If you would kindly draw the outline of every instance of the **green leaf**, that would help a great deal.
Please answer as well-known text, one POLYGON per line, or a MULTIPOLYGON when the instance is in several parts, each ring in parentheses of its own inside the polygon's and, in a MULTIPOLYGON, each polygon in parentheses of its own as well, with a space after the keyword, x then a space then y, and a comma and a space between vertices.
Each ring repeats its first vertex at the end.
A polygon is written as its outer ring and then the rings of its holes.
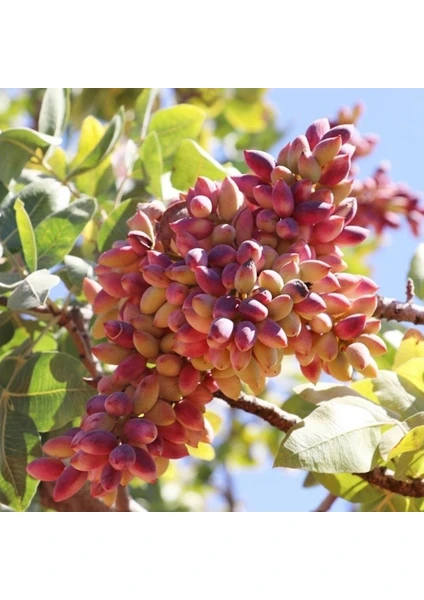
POLYGON ((79 257, 71 255, 67 255, 64 259, 64 262, 66 269, 67 274, 71 283, 79 289, 83 288, 82 287, 83 280, 85 277, 92 278, 93 276, 93 268, 86 261, 79 257))
POLYGON ((102 225, 99 232, 97 241, 99 249, 101 252, 110 247, 114 241, 126 239, 128 232, 128 227, 126 222, 135 212, 140 201, 136 199, 130 199, 120 203, 111 213, 102 225))
POLYGON ((12 251, 19 251, 21 248, 16 221, 16 214, 13 208, 15 202, 18 197, 22 200, 29 217, 34 228, 50 214, 64 208, 69 204, 70 196, 70 190, 53 179, 45 178, 33 182, 21 189, 18 196, 5 199, 0 205, 0 237, 3 243, 12 251))
POLYGON ((10 310, 29 310, 45 304, 50 290, 52 288, 60 282, 60 278, 56 275, 52 275, 46 269, 42 269, 31 274, 24 279, 14 290, 8 298, 7 305, 10 310))
POLYGON ((68 177, 73 177, 95 168, 112 152, 121 134, 123 126, 123 115, 120 110, 112 119, 103 135, 96 145, 86 157, 69 172, 68 177))
POLYGON ((62 142, 60 138, 54 137, 37 132, 31 129, 22 127, 9 129, 0 133, 0 180, 3 184, 8 185, 11 179, 16 179, 20 174, 30 157, 35 155, 36 150, 40 148, 43 153, 52 145, 58 145, 62 142))
POLYGON ((28 506, 36 491, 39 482, 26 474, 26 467, 28 463, 41 455, 41 449, 38 432, 31 418, 16 411, 7 410, 7 403, 0 403, 0 502, 17 511, 24 511, 28 506))
POLYGON ((372 380, 374 391, 378 398, 382 406, 397 413, 400 417, 405 418, 419 411, 424 410, 424 405, 417 401, 414 395, 407 392, 399 379, 398 374, 392 371, 386 371, 382 370, 377 377, 372 380))
POLYGON ((315 479, 329 491, 335 495, 353 503, 362 503, 380 500, 384 497, 384 493, 379 490, 362 479, 358 476, 348 473, 336 474, 314 473, 315 479))
POLYGON ((295 414, 303 419, 311 413, 315 408, 312 404, 308 402, 301 396, 297 394, 293 394, 283 403, 282 408, 286 411, 290 413, 295 414))
POLYGON ((420 243, 417 248, 413 257, 411 261, 408 276, 414 281, 415 295, 422 300, 424 300, 424 243, 420 243))
POLYGON ((21 357, 6 357, 0 364, 0 385, 4 388, 0 403, 12 403, 13 409, 31 417, 40 432, 44 432, 59 428, 83 414, 86 401, 93 394, 93 390, 83 381, 86 371, 81 362, 69 355, 57 352, 39 352, 31 355, 29 359, 23 362, 21 357), (15 370, 15 376, 10 378, 15 370))
POLYGON ((39 122, 39 131, 42 133, 54 136, 60 136, 65 127, 69 113, 69 89, 63 88, 47 88, 44 95, 40 111, 39 122))
POLYGON ((214 180, 222 180, 228 175, 227 171, 211 156, 198 144, 192 140, 187 139, 182 141, 175 155, 171 181, 174 187, 180 190, 186 190, 194 184, 199 176, 204 176, 214 180))
POLYGON ((37 270, 37 250, 34 232, 32 224, 28 214, 25 209, 24 203, 19 198, 15 202, 14 207, 16 214, 16 222, 24 256, 25 262, 30 272, 33 272, 37 270))
POLYGON ((35 228, 35 234, 38 252, 38 264, 40 268, 51 268, 64 259, 65 255, 69 253, 85 226, 93 216, 97 206, 95 199, 86 197, 77 200, 64 209, 52 214, 48 217, 35 228))
POLYGON ((149 186, 153 195, 162 199, 162 192, 161 177, 163 170, 163 165, 162 154, 158 135, 155 131, 151 131, 146 137, 140 148, 140 157, 149 180, 149 186))
POLYGON ((148 133, 155 131, 158 135, 163 157, 166 158, 172 155, 177 149, 183 139, 188 138, 197 138, 201 131, 204 120, 206 115, 204 111, 198 107, 186 104, 181 104, 173 107, 161 109, 154 113, 150 121, 148 129, 148 133))
POLYGON ((4 200, 9 193, 9 189, 0 181, 0 202, 4 200))
POLYGON ((416 451, 424 449, 424 425, 422 425, 411 429, 395 447, 393 447, 389 454, 389 459, 392 459, 406 452, 416 451))
POLYGON ((275 461, 274 466, 306 469, 314 472, 335 473, 358 472, 368 472, 376 465, 378 458, 378 446, 381 436, 381 425, 386 424, 392 424, 392 420, 382 410, 380 415, 355 404, 360 398, 346 396, 338 401, 328 401, 323 403, 300 423, 292 428, 286 436, 283 441, 275 461), (352 403, 346 403, 349 398, 352 403))
POLYGON ((15 332, 14 315, 8 310, 0 312, 0 347, 6 345, 13 337, 15 332))
POLYGON ((142 122, 152 94, 155 88, 144 88, 142 92, 138 95, 134 107, 135 121, 141 124, 142 122))

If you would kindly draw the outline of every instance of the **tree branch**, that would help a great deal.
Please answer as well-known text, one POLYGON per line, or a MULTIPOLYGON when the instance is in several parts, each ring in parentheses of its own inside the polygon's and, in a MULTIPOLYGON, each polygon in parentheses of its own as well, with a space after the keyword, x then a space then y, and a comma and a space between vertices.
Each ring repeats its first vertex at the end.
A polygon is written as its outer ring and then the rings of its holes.
POLYGON ((68 331, 79 354, 80 359, 92 377, 95 378, 103 374, 99 363, 94 357, 91 351, 91 347, 89 338, 81 311, 78 307, 74 306, 66 313, 64 313, 63 321, 59 321, 59 324, 64 326, 68 331))
POLYGON ((402 481, 394 479, 392 476, 386 474, 385 468, 379 467, 370 472, 361 474, 357 473, 354 475, 359 475, 360 477, 373 485, 400 495, 418 498, 424 497, 424 481, 420 479, 413 479, 410 481, 402 481))
MULTIPOLYGON (((59 317, 58 326, 66 328, 78 352, 80 358, 87 370, 94 379, 103 374, 102 373, 99 362, 95 358, 91 351, 90 341, 81 309, 77 306, 62 309, 53 302, 48 301, 47 305, 34 308, 28 311, 21 311, 44 319, 51 317, 59 317)), ((7 307, 7 298, 0 296, 0 306, 7 307)))
POLYGON ((254 396, 242 393, 237 400, 231 399, 220 391, 216 391, 214 395, 223 400, 232 407, 244 410, 246 412, 256 415, 283 432, 287 432, 292 426, 301 421, 300 417, 296 415, 288 413, 275 405, 254 396))
MULTIPOLYGON (((93 357, 83 315, 78 307, 73 307, 64 312, 52 302, 46 306, 41 306, 29 312, 45 317, 50 314, 54 317, 60 315, 59 325, 67 329, 80 355, 81 360, 94 380, 102 374, 99 364, 93 357)), ((251 395, 242 394, 238 400, 233 400, 227 397, 220 391, 214 395, 222 399, 233 408, 241 409, 262 419, 283 432, 287 432, 293 426, 302 420, 297 416, 286 412, 277 406, 251 395)), ((378 297, 378 304, 373 316, 379 318, 401 322, 410 322, 416 325, 424 325, 424 306, 420 306, 411 302, 412 289, 408 284, 407 289, 407 302, 401 302, 390 298, 378 297)), ((373 485, 404 496, 417 497, 424 497, 424 480, 416 479, 409 482, 395 480, 380 467, 368 473, 356 474, 373 485)), ((82 510, 97 511, 107 509, 102 503, 94 499, 95 505, 87 504, 84 499, 82 504, 90 507, 82 510), (105 508, 97 508, 100 504, 105 508)), ((122 494, 118 505, 125 509, 131 505, 131 499, 125 499, 122 494)), ((48 489, 48 484, 41 484, 40 489, 40 496, 44 492, 44 502, 48 496, 44 490, 48 489)), ((70 503, 60 503, 60 510, 76 510, 65 507, 70 503)), ((0 306, 7 306, 7 298, 0 297, 0 306)))
POLYGON ((382 297, 378 296, 378 304, 373 316, 379 318, 390 320, 410 322, 416 325, 424 325, 424 306, 420 306, 409 301, 405 302, 401 302, 394 299, 382 297))
MULTIPOLYGON (((238 400, 233 400, 227 397, 221 392, 216 392, 215 396, 227 402, 231 407, 238 408, 244 411, 257 416, 283 432, 287 433, 293 425, 301 421, 300 418, 284 411, 278 407, 268 402, 250 395, 242 394, 238 400)), ((424 497, 424 481, 420 479, 414 479, 410 481, 402 481, 394 479, 393 476, 386 474, 385 470, 381 468, 377 468, 367 473, 353 473, 369 483, 382 489, 391 491, 400 495, 418 498, 424 497)))

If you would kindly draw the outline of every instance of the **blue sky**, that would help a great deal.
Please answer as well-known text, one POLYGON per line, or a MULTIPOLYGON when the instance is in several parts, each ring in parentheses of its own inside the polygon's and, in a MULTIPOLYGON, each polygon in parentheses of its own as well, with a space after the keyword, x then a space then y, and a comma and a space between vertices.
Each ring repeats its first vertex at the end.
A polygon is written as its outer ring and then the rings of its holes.
MULTIPOLYGON (((405 181, 414 191, 424 192, 423 148, 424 128, 424 89, 272 89, 268 95, 277 110, 280 124, 287 132, 285 142, 305 131, 309 124, 316 119, 325 116, 334 117, 341 106, 351 106, 360 99, 365 103, 366 111, 358 124, 360 131, 377 133, 380 137, 380 142, 373 154, 360 162, 361 175, 370 175, 381 160, 390 160, 392 167, 392 177, 394 181, 405 181)), ((326 495, 326 491, 320 487, 302 489, 305 473, 292 471, 288 475, 283 469, 272 469, 269 463, 259 469, 238 471, 235 477, 236 495, 243 500, 245 511, 312 511, 326 495)), ((418 239, 413 237, 406 225, 397 231, 392 231, 386 236, 385 247, 376 252, 370 261, 373 268, 373 277, 378 284, 382 295, 403 299, 409 262, 419 241, 423 241, 423 235, 418 239)), ((350 505, 340 500, 334 505, 334 510, 346 510, 350 505)))

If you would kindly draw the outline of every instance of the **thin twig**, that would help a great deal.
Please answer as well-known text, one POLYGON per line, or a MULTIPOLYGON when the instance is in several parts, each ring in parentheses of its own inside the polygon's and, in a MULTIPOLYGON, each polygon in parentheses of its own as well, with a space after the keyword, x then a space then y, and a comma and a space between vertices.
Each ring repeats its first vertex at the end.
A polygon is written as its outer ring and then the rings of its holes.
POLYGON ((337 496, 331 493, 330 492, 313 512, 325 512, 329 511, 335 502, 338 498, 337 496))
POLYGON ((234 491, 234 483, 232 475, 225 461, 222 465, 225 479, 225 486, 222 492, 224 497, 227 502, 229 512, 237 512, 237 502, 234 491))
POLYGON ((99 363, 92 353, 89 338, 81 311, 78 307, 74 306, 66 314, 66 316, 62 324, 68 331, 78 351, 81 360, 92 377, 95 378, 102 374, 102 371, 99 363))
POLYGON ((411 304, 415 295, 415 289, 414 282, 411 277, 407 279, 406 290, 406 302, 411 304))
POLYGON ((73 188, 70 183, 57 174, 55 170, 43 159, 44 160, 39 160, 39 164, 54 178, 60 183, 64 186, 68 188, 72 195, 73 195, 77 198, 81 198, 81 195, 75 186, 73 188))

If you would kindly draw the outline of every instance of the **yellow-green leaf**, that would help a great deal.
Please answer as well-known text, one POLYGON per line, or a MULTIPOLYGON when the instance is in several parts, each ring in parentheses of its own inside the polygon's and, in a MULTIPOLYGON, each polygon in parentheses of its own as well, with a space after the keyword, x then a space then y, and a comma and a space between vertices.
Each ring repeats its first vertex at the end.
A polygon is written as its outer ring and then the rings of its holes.
POLYGON ((417 329, 409 329, 406 333, 396 353, 394 361, 393 368, 395 370, 403 364, 413 358, 424 358, 424 336, 417 329))
POLYGON ((73 166, 68 176, 72 177, 79 175, 95 168, 112 152, 120 136, 123 125, 123 116, 119 111, 112 119, 101 137, 97 137, 100 129, 99 125, 93 117, 88 117, 84 122, 90 119, 87 124, 88 136, 84 131, 84 123, 81 133, 80 144, 77 155, 72 163, 77 166, 73 166), (93 147, 93 140, 96 140, 93 147), (90 150, 86 153, 88 147, 90 150))
POLYGON ((405 436, 409 429, 408 425, 404 422, 397 424, 386 431, 382 435, 379 447, 380 454, 385 461, 389 460, 390 454, 392 450, 405 436))
POLYGON ((161 177, 163 170, 163 165, 162 154, 158 135, 155 131, 151 131, 146 137, 140 148, 140 157, 149 180, 149 186, 153 195, 161 199, 162 199, 162 192, 161 177))
POLYGON ((371 485, 356 475, 346 473, 336 474, 314 473, 315 479, 328 490, 335 495, 353 503, 371 502, 383 498, 383 493, 377 488, 371 485))
POLYGON ((172 175, 171 180, 173 186, 180 190, 186 190, 194 184, 199 176, 204 176, 214 180, 223 180, 228 174, 226 170, 196 142, 189 139, 182 141, 175 155, 172 175))
POLYGON ((216 434, 218 433, 222 425, 222 417, 215 413, 210 411, 206 411, 204 415, 205 419, 207 419, 211 425, 214 432, 216 434))
POLYGON ((402 439, 390 452, 388 458, 392 459, 396 457, 405 452, 414 451, 424 449, 424 424, 413 429, 406 434, 402 439))
POLYGON ((366 378, 359 380, 355 381, 350 384, 350 388, 354 390, 364 397, 368 399, 377 404, 380 404, 380 401, 378 397, 374 392, 373 383, 371 379, 366 378))
POLYGON ((402 454, 395 460, 396 466, 394 475, 396 479, 406 480, 408 478, 420 478, 424 476, 424 451, 423 450, 416 452, 406 452, 402 454))
POLYGON ((418 358, 414 358, 404 363, 395 370, 398 376, 409 382, 414 386, 413 390, 407 390, 415 394, 420 401, 421 405, 420 410, 424 410, 424 357, 420 357, 418 358), (422 394, 417 394, 418 390, 422 394))
POLYGON ((246 102, 239 99, 235 98, 228 101, 224 112, 225 116, 233 128, 241 132, 256 133, 264 130, 267 124, 266 113, 264 105, 260 102, 246 102))
POLYGON ((215 457, 215 450, 211 445, 206 443, 200 442, 197 449, 190 446, 188 446, 188 449, 190 456, 203 460, 208 461, 212 461, 215 457))
POLYGON ((200 133, 206 115, 204 111, 198 107, 186 104, 179 105, 161 109, 154 113, 149 123, 148 132, 155 131, 158 135, 163 157, 166 158, 172 155, 177 149, 183 139, 188 138, 197 138, 200 133))
POLYGON ((37 250, 35 236, 32 224, 28 214, 25 209, 24 203, 19 198, 14 202, 14 207, 16 214, 16 219, 17 227, 20 239, 25 262, 30 272, 33 272, 37 270, 37 250))

